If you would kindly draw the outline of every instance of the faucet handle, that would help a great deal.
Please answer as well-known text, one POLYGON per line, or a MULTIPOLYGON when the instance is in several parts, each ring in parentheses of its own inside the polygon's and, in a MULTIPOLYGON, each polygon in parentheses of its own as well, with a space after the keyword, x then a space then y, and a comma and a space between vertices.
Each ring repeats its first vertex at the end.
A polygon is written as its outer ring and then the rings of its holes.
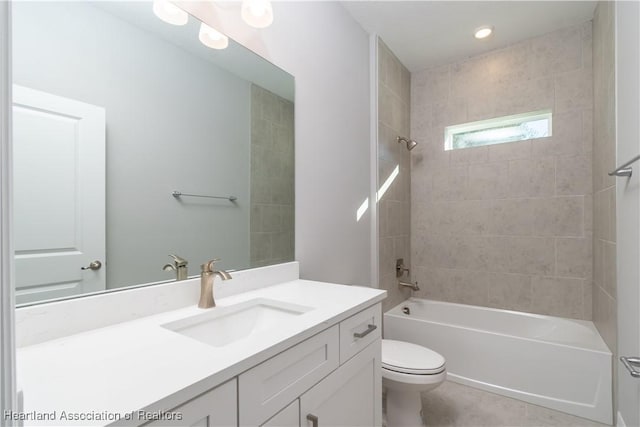
POLYGON ((396 277, 401 277, 403 276, 406 271, 407 275, 411 274, 410 273, 410 269, 405 267, 403 258, 399 258, 396 262, 396 277))
POLYGON ((214 270, 214 266, 216 262, 221 261, 221 258, 215 258, 209 261, 208 261, 201 265, 202 272, 205 273, 212 273, 214 270))
POLYGON ((173 258, 175 266, 178 267, 182 267, 188 265, 188 261, 178 256, 173 254, 169 254, 169 257, 173 258))

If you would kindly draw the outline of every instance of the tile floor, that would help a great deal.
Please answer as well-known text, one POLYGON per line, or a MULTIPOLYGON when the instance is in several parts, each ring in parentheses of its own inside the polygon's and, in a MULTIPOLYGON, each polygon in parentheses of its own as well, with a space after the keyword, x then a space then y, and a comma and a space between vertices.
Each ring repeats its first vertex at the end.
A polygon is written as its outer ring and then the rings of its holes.
POLYGON ((463 427, 561 427, 604 427, 605 425, 517 400, 447 381, 438 388, 422 395, 423 412, 426 416, 426 422, 428 427, 463 427))

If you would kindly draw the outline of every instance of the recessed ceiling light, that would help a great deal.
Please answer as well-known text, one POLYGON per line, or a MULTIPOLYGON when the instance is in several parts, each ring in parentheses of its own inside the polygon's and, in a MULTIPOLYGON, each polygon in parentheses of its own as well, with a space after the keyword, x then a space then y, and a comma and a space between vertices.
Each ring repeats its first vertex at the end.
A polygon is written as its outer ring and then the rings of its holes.
POLYGON ((493 26, 484 26, 477 28, 474 33, 474 37, 477 39, 483 39, 488 37, 492 34, 493 30, 493 26))

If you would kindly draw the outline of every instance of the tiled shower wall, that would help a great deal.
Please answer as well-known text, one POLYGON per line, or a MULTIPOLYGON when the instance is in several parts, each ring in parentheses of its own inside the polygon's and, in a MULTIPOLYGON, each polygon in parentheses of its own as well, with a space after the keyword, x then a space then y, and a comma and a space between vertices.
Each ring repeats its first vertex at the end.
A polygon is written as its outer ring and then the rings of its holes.
POLYGON ((615 123, 615 81, 614 2, 599 2, 595 12, 593 26, 594 60, 593 64, 594 80, 594 138, 593 161, 594 217, 593 246, 594 250, 593 265, 593 321, 610 349, 615 352, 617 347, 616 331, 617 327, 616 282, 616 211, 615 207, 616 197, 616 179, 606 174, 616 168, 615 123))
POLYGON ((593 92, 592 65, 592 24, 588 22, 456 63, 412 74, 411 136, 421 143, 412 153, 411 188, 411 242, 413 267, 422 290, 418 293, 426 298, 590 320, 592 303, 592 180, 591 169, 593 92), (444 151, 444 130, 445 126, 551 108, 553 115, 553 136, 528 141, 449 151, 444 151))
MULTIPOLYGON (((378 39, 378 187, 379 189, 398 167, 399 173, 378 203, 379 215, 379 288, 388 290, 388 296, 383 302, 383 311, 388 310, 408 297, 411 291, 398 289, 395 266, 397 258, 403 258, 406 266, 411 268, 410 242, 410 197, 411 191, 410 154, 405 145, 398 144, 395 139, 399 136, 409 137, 410 79, 410 73, 400 62, 382 40, 378 39)), ((406 275, 402 280, 410 280, 406 275)))
POLYGON ((250 265, 255 267, 290 261, 294 260, 294 103, 254 84, 251 88, 251 165, 250 188, 251 199, 250 222, 250 265))

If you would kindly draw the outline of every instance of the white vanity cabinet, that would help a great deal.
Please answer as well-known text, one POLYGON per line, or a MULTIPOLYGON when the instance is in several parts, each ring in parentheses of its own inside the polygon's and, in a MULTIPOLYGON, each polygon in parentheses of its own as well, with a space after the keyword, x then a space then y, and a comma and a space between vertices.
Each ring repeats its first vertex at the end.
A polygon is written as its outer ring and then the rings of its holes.
MULTIPOLYGON (((217 309, 204 313, 195 305, 112 324, 93 330, 37 342, 18 348, 18 376, 25 394, 23 413, 50 413, 57 410, 76 414, 95 413, 119 414, 118 420, 100 419, 52 423, 65 426, 156 427, 162 426, 253 427, 312 427, 316 417, 321 427, 381 425, 381 302, 387 292, 370 288, 294 279, 286 281, 281 282, 222 298, 217 309), (176 323, 202 319, 207 314, 203 335, 196 337, 172 328, 176 323), (208 345, 211 337, 229 339, 220 345, 208 345), (66 393, 51 393, 50 383, 66 393)), ((57 302, 46 316, 52 325, 67 321, 66 312, 76 310, 76 317, 87 311, 74 306, 71 299, 62 311, 57 302)), ((25 322, 38 322, 39 327, 46 327, 39 312, 28 306, 22 314, 25 322)), ((251 275, 244 286, 256 286, 251 275)), ((35 420, 24 427, 44 425, 35 420)), ((127 305, 126 299, 118 298, 117 302, 127 305)), ((21 338, 35 341, 36 335, 21 338)))
POLYGON ((239 376, 239 421, 241 426, 259 426, 339 366, 339 328, 337 324, 330 328, 288 349, 247 371, 239 376))
POLYGON ((238 380, 239 388, 239 426, 244 427, 255 426, 278 427, 309 426, 319 425, 323 426, 372 426, 380 424, 381 402, 381 381, 380 360, 381 342, 380 305, 378 304, 352 316, 307 340, 292 347, 240 375, 238 380))
POLYGON ((164 418, 143 425, 147 427, 174 426, 197 427, 225 427, 236 426, 238 422, 237 413, 237 381, 235 378, 168 412, 164 418))
POLYGON ((300 403, 299 399, 297 399, 273 417, 259 427, 300 427, 300 403))
POLYGON ((371 426, 380 425, 381 386, 380 367, 380 340, 378 339, 300 397, 300 425, 313 427, 322 426, 371 426))
POLYGON ((348 426, 352 427, 361 426, 377 426, 381 424, 379 418, 381 381, 379 373, 380 365, 380 341, 376 340, 354 357, 329 375, 260 427, 297 427, 304 426, 314 427, 314 422, 319 426, 348 426))

